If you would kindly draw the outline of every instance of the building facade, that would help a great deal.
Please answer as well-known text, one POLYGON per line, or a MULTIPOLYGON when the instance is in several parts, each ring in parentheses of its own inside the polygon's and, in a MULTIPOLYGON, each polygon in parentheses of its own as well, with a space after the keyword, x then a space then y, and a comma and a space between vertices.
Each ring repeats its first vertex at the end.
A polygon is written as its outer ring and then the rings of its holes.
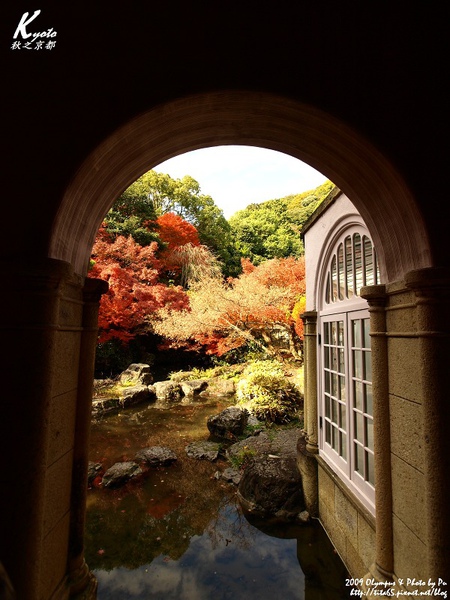
POLYGON ((410 274, 403 280, 385 285, 381 275, 385 269, 363 220, 347 196, 336 188, 304 226, 304 236, 306 257, 307 309, 305 316, 305 433, 299 444, 299 467, 307 481, 305 488, 310 510, 320 519, 354 579, 379 585, 385 581, 396 583, 405 593, 420 589, 412 580, 433 581, 431 557, 435 553, 428 537, 431 526, 419 516, 427 505, 431 473, 427 457, 427 434, 424 430, 423 411, 429 410, 428 379, 425 348, 440 336, 437 330, 423 328, 424 312, 428 312, 427 323, 433 308, 428 286, 437 286, 438 282, 427 281, 420 272, 410 274))

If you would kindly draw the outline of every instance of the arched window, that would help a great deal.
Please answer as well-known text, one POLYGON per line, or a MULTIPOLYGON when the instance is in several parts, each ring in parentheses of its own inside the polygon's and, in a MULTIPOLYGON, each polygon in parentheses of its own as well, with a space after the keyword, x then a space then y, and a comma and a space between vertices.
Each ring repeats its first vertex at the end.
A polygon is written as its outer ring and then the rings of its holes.
POLYGON ((379 272, 375 252, 369 236, 356 231, 351 234, 346 234, 343 240, 337 244, 335 250, 332 254, 329 268, 326 277, 325 305, 351 299, 359 294, 361 287, 379 283, 379 272))
POLYGON ((319 444, 320 454, 365 505, 374 513, 375 507, 374 454, 371 355, 371 343, 369 331, 369 315, 366 301, 359 296, 362 286, 378 284, 380 280, 375 249, 367 231, 362 225, 352 225, 333 238, 321 268, 323 274, 319 288, 319 379, 319 444))

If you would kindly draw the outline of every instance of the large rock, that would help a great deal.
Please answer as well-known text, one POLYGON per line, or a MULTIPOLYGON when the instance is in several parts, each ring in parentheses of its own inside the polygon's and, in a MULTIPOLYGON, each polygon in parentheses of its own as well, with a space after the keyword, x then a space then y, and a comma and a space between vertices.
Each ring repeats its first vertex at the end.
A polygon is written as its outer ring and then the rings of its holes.
POLYGON ((153 381, 153 377, 150 371, 150 365, 142 363, 132 363, 126 370, 122 372, 119 378, 120 385, 150 385, 153 381))
POLYGON ((105 414, 111 412, 120 408, 120 402, 119 398, 103 398, 99 399, 94 399, 92 402, 92 415, 105 414))
POLYGON ((215 396, 219 397, 224 396, 233 396, 236 391, 236 386, 234 381, 230 379, 224 379, 217 377, 213 377, 208 382, 208 386, 207 390, 201 392, 210 396, 215 396))
POLYGON ((119 402, 120 407, 125 408, 144 402, 149 402, 155 400, 155 396, 154 391, 152 394, 152 388, 146 385, 135 385, 137 386, 127 387, 123 388, 119 402))
POLYGON ((153 385, 156 396, 158 406, 169 406, 180 402, 184 395, 180 384, 170 380, 165 381, 157 382, 153 385))
POLYGON ((275 517, 285 520, 299 519, 305 508, 302 487, 302 482, 295 458, 280 458, 274 455, 269 455, 252 459, 246 464, 237 492, 240 503, 245 510, 256 516, 265 518, 270 517, 275 517))
POLYGON ((106 471, 102 479, 102 485, 107 488, 115 488, 123 485, 133 478, 143 473, 143 471, 137 463, 129 461, 116 463, 106 471))
POLYGON ((207 425, 208 429, 213 436, 226 439, 232 439, 242 434, 248 422, 249 414, 247 410, 237 407, 230 407, 225 409, 219 414, 212 416, 207 419, 207 425))
POLYGON ((165 447, 160 447, 157 446, 153 447, 145 448, 137 452, 135 459, 136 461, 145 463, 149 466, 157 467, 158 466, 166 466, 171 464, 177 460, 176 454, 170 449, 165 447))
POLYGON ((186 448, 186 452, 189 457, 202 460, 208 460, 212 462, 218 458, 220 451, 220 444, 215 442, 207 441, 197 441, 189 444, 186 448))
POLYGON ((185 397, 189 399, 197 396, 209 386, 206 380, 188 380, 186 381, 181 381, 180 385, 185 397))

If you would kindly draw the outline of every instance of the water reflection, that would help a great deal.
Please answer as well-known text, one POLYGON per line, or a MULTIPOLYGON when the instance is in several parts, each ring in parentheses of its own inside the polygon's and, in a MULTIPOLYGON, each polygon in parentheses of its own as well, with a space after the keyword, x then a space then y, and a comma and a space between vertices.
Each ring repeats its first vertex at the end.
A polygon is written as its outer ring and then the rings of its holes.
POLYGON ((242 513, 236 501, 234 486, 213 479, 214 472, 223 465, 189 459, 184 453, 184 448, 189 442, 207 437, 206 417, 222 409, 222 405, 203 407, 199 405, 166 410, 150 408, 129 411, 124 416, 112 415, 93 424, 91 438, 91 459, 97 461, 102 460, 106 469, 117 460, 132 459, 137 450, 148 445, 167 445, 177 453, 179 460, 169 467, 155 469, 140 481, 134 481, 117 490, 91 489, 88 495, 86 557, 99 582, 98 600, 171 600, 208 600, 247 599, 269 600, 281 595, 284 600, 340 600, 347 597, 344 586, 346 573, 319 524, 299 527, 249 521, 242 513))

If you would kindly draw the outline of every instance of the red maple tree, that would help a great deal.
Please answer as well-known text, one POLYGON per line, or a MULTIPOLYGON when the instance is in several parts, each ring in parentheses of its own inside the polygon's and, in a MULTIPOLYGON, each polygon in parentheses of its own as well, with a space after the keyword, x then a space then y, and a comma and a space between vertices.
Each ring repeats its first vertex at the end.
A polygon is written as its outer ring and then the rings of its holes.
POLYGON ((147 326, 156 311, 164 307, 177 311, 187 308, 188 299, 186 294, 180 286, 169 286, 159 281, 160 272, 165 269, 164 261, 157 257, 158 245, 154 242, 147 246, 141 246, 131 237, 119 236, 113 241, 103 225, 99 231, 93 249, 90 276, 108 281, 110 290, 101 298, 99 314, 99 344, 114 338, 126 343, 147 326))
POLYGON ((182 277, 183 263, 179 249, 187 246, 194 247, 200 246, 200 242, 197 230, 194 226, 175 213, 166 213, 157 218, 158 231, 159 237, 165 247, 159 252, 159 257, 164 265, 164 276, 162 272, 160 273, 166 280, 177 283, 182 283, 182 277))

